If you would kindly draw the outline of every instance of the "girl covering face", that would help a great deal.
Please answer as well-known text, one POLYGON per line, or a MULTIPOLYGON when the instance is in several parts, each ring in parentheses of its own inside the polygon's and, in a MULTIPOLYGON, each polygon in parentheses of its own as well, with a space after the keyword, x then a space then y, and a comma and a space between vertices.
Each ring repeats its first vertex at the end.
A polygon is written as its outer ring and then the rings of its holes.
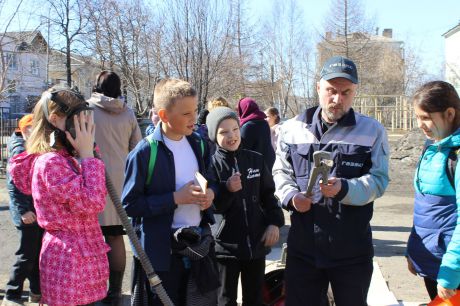
POLYGON ((42 297, 41 302, 51 306, 58 305, 92 305, 106 296, 106 285, 109 274, 107 254, 110 248, 105 244, 98 221, 98 214, 104 209, 106 194, 104 162, 94 157, 93 151, 95 127, 92 113, 86 114, 82 111, 77 114, 78 110, 86 109, 86 102, 79 94, 68 89, 53 88, 44 93, 35 107, 33 117, 33 130, 26 144, 27 151, 15 156, 10 160, 9 171, 15 185, 23 193, 32 196, 36 213, 38 225, 45 230, 39 259, 40 282, 42 297), (69 126, 67 119, 73 121, 74 136, 65 128, 69 126))

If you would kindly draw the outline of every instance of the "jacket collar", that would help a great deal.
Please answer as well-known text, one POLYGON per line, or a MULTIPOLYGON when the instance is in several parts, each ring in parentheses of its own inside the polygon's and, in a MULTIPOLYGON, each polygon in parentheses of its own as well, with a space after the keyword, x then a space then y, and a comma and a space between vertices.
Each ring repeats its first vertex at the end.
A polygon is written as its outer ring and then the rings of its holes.
MULTIPOLYGON (((322 109, 320 106, 316 106, 306 110, 303 114, 299 116, 298 120, 302 121, 307 123, 307 125, 316 125, 316 124, 321 122, 321 113, 322 109)), ((354 112, 353 108, 350 108, 350 109, 342 118, 337 121, 337 125, 342 126, 352 126, 356 125, 355 113, 354 112)))
POLYGON ((459 147, 460 145, 460 128, 455 131, 455 132, 441 140, 435 143, 431 140, 427 140, 426 145, 433 145, 437 147, 459 147))
MULTIPOLYGON (((203 169, 202 156, 203 158, 205 152, 202 152, 201 145, 201 138, 197 133, 193 132, 190 136, 185 136, 187 140, 190 144, 192 149, 197 157, 198 162, 201 170, 202 169, 203 169)), ((155 128, 153 132, 153 133, 146 137, 152 137, 152 139, 156 141, 161 142, 165 145, 164 136, 164 135, 162 131, 162 122, 160 121, 155 128)))
POLYGON ((159 121, 155 128, 153 133, 150 135, 152 135, 152 139, 158 141, 164 142, 164 139, 162 131, 162 123, 163 122, 159 121))

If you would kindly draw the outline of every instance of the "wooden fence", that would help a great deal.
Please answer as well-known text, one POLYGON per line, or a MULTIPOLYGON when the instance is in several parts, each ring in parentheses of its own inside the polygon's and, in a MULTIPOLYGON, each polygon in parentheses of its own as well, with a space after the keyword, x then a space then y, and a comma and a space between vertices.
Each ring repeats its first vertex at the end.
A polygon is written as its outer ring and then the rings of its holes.
POLYGON ((376 119, 381 122, 383 126, 392 131, 397 130, 401 130, 406 131, 416 127, 416 121, 413 106, 409 97, 397 95, 374 95, 370 96, 356 96, 353 103, 353 109, 363 114, 376 119))

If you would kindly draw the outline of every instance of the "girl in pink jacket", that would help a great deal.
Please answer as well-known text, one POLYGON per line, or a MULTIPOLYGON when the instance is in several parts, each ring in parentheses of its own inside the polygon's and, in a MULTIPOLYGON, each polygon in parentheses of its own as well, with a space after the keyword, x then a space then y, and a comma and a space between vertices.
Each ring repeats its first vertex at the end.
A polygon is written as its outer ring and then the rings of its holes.
POLYGON ((106 192, 103 161, 94 158, 93 152, 95 127, 92 114, 86 114, 87 104, 81 95, 69 89, 52 88, 44 93, 34 109, 34 119, 32 133, 26 144, 27 151, 11 159, 9 170, 15 184, 24 194, 32 194, 34 201, 38 223, 45 231, 39 262, 42 302, 51 306, 58 305, 90 305, 105 297, 108 277, 108 263, 106 254, 110 248, 105 244, 98 222, 97 214, 104 209, 106 192))

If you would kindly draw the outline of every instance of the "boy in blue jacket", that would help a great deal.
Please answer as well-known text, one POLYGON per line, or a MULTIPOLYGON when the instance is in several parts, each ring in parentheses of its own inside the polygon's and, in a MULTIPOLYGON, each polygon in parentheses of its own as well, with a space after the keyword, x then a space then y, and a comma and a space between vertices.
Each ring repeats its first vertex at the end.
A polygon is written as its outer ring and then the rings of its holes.
MULTIPOLYGON (((218 281, 214 265, 212 246, 213 242, 209 224, 214 222, 211 206, 216 188, 211 177, 207 177, 209 188, 202 190, 199 184, 194 182, 196 171, 205 174, 209 154, 203 141, 193 130, 197 115, 197 92, 188 82, 176 79, 164 79, 157 84, 154 91, 154 106, 161 121, 149 138, 142 140, 128 156, 125 173, 125 180, 122 195, 122 203, 127 213, 132 219, 142 244, 166 291, 175 305, 184 305, 192 299, 200 305, 211 305, 215 304, 218 281), (151 177, 147 183, 149 163, 153 146, 157 148, 156 160, 151 177), (201 255, 204 248, 206 256, 196 258, 184 252, 187 246, 199 248, 201 255)), ((144 272, 139 262, 135 257, 134 264, 132 305, 163 305, 151 290, 144 272)))

